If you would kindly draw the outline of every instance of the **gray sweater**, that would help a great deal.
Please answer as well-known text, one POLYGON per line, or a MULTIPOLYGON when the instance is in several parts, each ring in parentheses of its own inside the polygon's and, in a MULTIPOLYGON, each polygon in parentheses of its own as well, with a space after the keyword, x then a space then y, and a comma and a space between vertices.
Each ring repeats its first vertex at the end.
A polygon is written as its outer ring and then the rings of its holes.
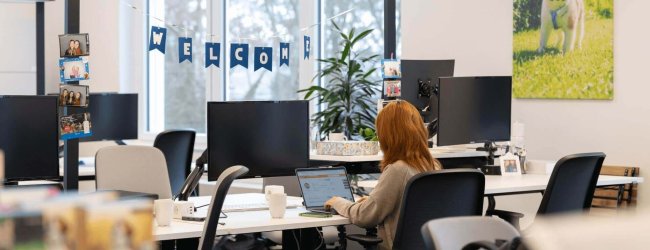
POLYGON ((342 198, 335 199, 332 207, 341 215, 350 219, 352 223, 358 226, 366 228, 370 228, 378 226, 378 236, 384 240, 379 247, 381 249, 392 249, 397 224, 400 211, 402 198, 407 182, 415 175, 420 172, 410 167, 404 161, 398 161, 387 166, 381 175, 376 186, 364 202, 354 203, 342 198))

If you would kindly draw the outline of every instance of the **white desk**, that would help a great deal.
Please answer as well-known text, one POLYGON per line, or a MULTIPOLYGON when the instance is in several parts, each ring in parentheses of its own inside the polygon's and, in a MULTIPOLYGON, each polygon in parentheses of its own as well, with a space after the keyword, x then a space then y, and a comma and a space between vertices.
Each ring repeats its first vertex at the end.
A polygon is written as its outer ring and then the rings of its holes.
MULTIPOLYGON (((517 193, 539 192, 545 190, 550 178, 550 175, 538 174, 526 174, 519 176, 503 176, 485 175, 485 195, 505 195, 517 193)), ((614 176, 600 175, 598 181, 597 186, 617 185, 635 183, 641 183, 645 180, 641 177, 632 177, 614 176)), ((373 188, 377 185, 377 180, 371 180, 369 181, 359 181, 357 186, 365 188, 373 188)))
MULTIPOLYGON (((384 154, 380 153, 376 155, 350 156, 321 155, 315 154, 310 154, 310 160, 322 161, 343 162, 353 163, 356 162, 377 162, 382 160, 384 154)), ((475 157, 485 157, 489 155, 485 152, 481 151, 460 150, 453 150, 442 148, 437 148, 433 149, 429 149, 434 158, 452 158, 475 157)))
MULTIPOLYGON (((298 214, 306 211, 302 206, 301 208, 287 209, 284 219, 272 219, 268 210, 257 211, 235 212, 227 213, 228 218, 222 218, 218 221, 226 224, 217 226, 217 235, 225 235, 287 230, 305 228, 345 225, 350 224, 349 219, 336 215, 329 218, 320 218, 302 217, 298 214)), ((203 230, 203 222, 191 222, 174 219, 169 227, 161 227, 154 224, 154 238, 158 241, 201 237, 203 230)), ((199 205, 209 203, 211 197, 192 197, 189 199, 199 205)), ((207 207, 201 209, 207 209, 207 207)))

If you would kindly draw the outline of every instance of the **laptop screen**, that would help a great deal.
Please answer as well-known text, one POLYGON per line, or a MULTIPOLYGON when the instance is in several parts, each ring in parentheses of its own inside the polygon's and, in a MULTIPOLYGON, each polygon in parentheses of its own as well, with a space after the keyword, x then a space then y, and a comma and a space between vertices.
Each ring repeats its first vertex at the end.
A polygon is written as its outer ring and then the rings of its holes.
POLYGON ((335 196, 341 197, 350 201, 354 201, 352 192, 345 168, 329 168, 325 169, 297 169, 296 172, 302 192, 306 208, 319 207, 323 207, 325 202, 329 199, 335 196))

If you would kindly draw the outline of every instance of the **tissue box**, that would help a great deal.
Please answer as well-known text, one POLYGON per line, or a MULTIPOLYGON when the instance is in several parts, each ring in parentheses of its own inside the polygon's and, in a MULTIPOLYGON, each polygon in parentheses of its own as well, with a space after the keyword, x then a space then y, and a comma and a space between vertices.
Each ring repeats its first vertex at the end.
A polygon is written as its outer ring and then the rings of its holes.
POLYGON ((526 162, 526 173, 529 174, 546 174, 550 175, 552 172, 555 166, 556 162, 551 161, 533 160, 529 160, 527 161, 526 162))
POLYGON ((370 155, 375 155, 379 153, 379 143, 375 141, 324 141, 322 142, 317 142, 316 148, 319 155, 328 155, 347 156, 370 155))

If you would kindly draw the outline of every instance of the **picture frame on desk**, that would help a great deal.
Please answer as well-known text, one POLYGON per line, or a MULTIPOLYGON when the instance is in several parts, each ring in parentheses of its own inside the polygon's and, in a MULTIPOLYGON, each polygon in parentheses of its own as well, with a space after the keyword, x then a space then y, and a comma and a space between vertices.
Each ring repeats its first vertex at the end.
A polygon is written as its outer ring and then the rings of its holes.
POLYGON ((500 165, 501 175, 506 176, 517 176, 522 174, 522 170, 519 158, 511 153, 507 153, 499 158, 500 160, 500 165))

